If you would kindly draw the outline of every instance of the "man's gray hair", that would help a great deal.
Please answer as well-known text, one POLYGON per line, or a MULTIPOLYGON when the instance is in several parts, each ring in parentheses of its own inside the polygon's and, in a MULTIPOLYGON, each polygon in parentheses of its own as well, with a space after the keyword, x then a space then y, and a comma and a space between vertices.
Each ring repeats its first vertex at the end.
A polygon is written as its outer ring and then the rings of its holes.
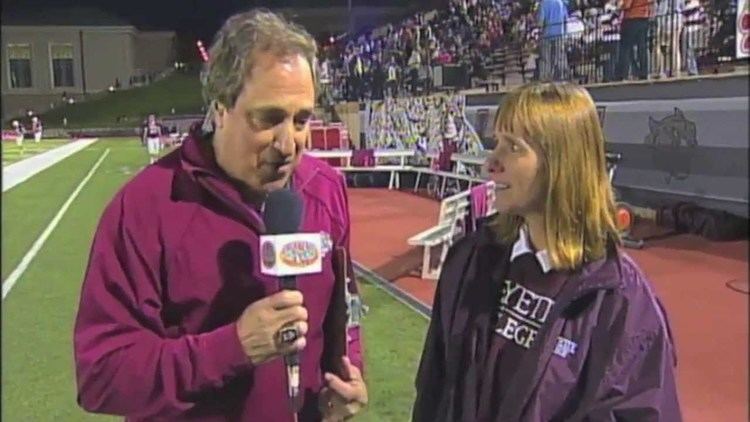
POLYGON ((255 60, 255 54, 259 52, 269 52, 283 56, 289 54, 300 54, 308 61, 313 73, 313 81, 316 81, 316 62, 317 46, 315 41, 305 29, 266 9, 254 9, 234 15, 227 20, 217 34, 209 50, 209 59, 201 73, 202 91, 203 97, 209 108, 213 108, 214 102, 219 102, 229 108, 233 107, 242 90, 245 77, 252 71, 255 60))

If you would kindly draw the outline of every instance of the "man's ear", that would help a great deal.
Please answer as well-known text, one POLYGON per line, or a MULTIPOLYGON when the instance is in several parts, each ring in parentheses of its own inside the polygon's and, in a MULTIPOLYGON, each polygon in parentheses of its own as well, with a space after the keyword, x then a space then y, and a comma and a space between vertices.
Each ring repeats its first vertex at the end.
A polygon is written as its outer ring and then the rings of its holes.
POLYGON ((223 123, 227 112, 227 108, 221 103, 218 102, 214 102, 213 106, 215 109, 213 115, 214 119, 214 124, 216 128, 221 128, 225 124, 223 123))

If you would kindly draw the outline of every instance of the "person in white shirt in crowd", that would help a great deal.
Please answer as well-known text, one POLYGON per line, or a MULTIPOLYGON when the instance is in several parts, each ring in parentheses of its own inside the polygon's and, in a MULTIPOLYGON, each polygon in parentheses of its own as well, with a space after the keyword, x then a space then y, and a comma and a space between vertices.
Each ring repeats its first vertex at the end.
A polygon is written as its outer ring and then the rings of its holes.
POLYGON ((655 59, 656 65, 654 70, 659 78, 663 79, 669 76, 675 76, 681 67, 680 62, 681 58, 678 46, 679 36, 682 30, 683 22, 682 15, 685 5, 685 0, 657 0, 655 6, 656 32, 656 38, 655 59))
POLYGON ((699 0, 688 0, 683 11, 684 23, 681 40, 682 53, 684 58, 684 67, 689 75, 698 75, 698 70, 696 52, 696 46, 699 42, 699 38, 703 28, 706 23, 706 15, 704 9, 699 0))
POLYGON ((617 0, 608 0, 604 6, 603 11, 598 17, 598 24, 601 32, 600 37, 602 49, 607 57, 603 64, 603 82, 612 82, 615 78, 616 65, 619 59, 620 27, 620 17, 618 13, 617 0))
POLYGON ((398 71, 395 59, 391 56, 390 62, 387 67, 386 90, 387 95, 394 98, 397 97, 398 91, 398 71))
POLYGON ((32 131, 34 135, 35 143, 39 143, 42 138, 43 129, 41 120, 36 116, 32 116, 32 131))
POLYGON ((365 65, 361 55, 362 53, 358 51, 353 58, 351 64, 352 70, 353 92, 353 96, 352 100, 359 101, 363 100, 364 88, 364 79, 365 65))
POLYGON ((332 75, 331 74, 331 67, 329 59, 327 57, 318 63, 318 68, 319 82, 321 90, 320 96, 321 100, 320 103, 325 105, 330 103, 332 101, 331 92, 332 75))
POLYGON ((419 78, 419 69, 421 65, 421 58, 420 49, 416 46, 412 51, 408 63, 410 75, 410 79, 409 83, 411 88, 412 94, 416 94, 417 90, 417 82, 419 78))
POLYGON ((565 37, 568 42, 573 41, 579 41, 584 38, 585 28, 582 14, 580 10, 576 10, 571 12, 567 20, 566 25, 566 37, 565 37))
POLYGON ((445 122, 444 138, 448 144, 455 144, 457 140, 458 133, 455 121, 454 112, 453 110, 449 110, 445 122))

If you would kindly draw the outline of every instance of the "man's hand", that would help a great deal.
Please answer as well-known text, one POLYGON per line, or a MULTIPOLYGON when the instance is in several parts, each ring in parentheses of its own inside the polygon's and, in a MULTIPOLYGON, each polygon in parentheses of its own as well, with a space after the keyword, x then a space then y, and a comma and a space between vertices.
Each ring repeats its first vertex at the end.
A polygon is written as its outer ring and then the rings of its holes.
POLYGON ((285 290, 250 304, 243 312, 236 324, 238 336, 245 352, 255 366, 277 357, 300 351, 305 347, 306 343, 305 335, 308 329, 307 321, 309 312, 303 306, 303 295, 298 291, 285 290), (300 338, 290 344, 286 344, 280 341, 278 334, 279 330, 284 326, 296 327, 300 338))
POLYGON ((350 418, 360 411, 368 402, 367 389, 359 369, 351 363, 347 357, 343 357, 342 360, 344 372, 343 374, 347 380, 343 380, 335 375, 328 373, 325 374, 326 387, 321 390, 319 402, 320 411, 323 416, 323 422, 337 422, 346 420, 350 418))

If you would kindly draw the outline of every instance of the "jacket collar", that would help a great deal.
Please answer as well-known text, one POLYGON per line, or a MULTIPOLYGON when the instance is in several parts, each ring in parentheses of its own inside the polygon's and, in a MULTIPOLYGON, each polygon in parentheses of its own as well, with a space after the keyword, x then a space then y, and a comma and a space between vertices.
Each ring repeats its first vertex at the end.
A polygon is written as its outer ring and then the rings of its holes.
POLYGON ((194 182, 201 176, 209 176, 221 179, 227 179, 226 175, 217 164, 211 150, 202 145, 211 141, 201 134, 201 127, 199 123, 195 123, 190 129, 179 150, 179 166, 173 181, 172 189, 173 199, 177 200, 194 198, 199 189, 194 182))
MULTIPOLYGON (((621 284, 620 277, 621 268, 620 263, 624 258, 621 251, 614 244, 610 244, 606 256, 600 259, 586 263, 581 267, 570 272, 571 280, 575 287, 574 293, 571 300, 575 300, 595 290, 616 288, 621 284)), ((484 233, 479 233, 477 247, 491 247, 497 249, 498 256, 510 256, 512 260, 521 253, 525 253, 527 249, 523 244, 523 229, 519 233, 519 239, 512 245, 504 244, 500 242, 489 224, 485 224, 482 229, 484 233)), ((542 259, 537 251, 537 258, 542 266, 542 259)), ((527 243, 528 251, 533 251, 527 243)))
POLYGON ((534 254, 542 270, 545 274, 552 270, 551 262, 547 250, 534 251, 533 247, 531 245, 528 232, 528 229, 525 225, 520 228, 518 238, 513 245, 511 250, 510 261, 513 262, 518 257, 525 254, 530 253, 534 254))
MULTIPOLYGON (((216 161, 211 144, 210 135, 205 135, 201 129, 201 123, 197 122, 191 128, 180 149, 179 156, 180 163, 173 179, 172 190, 172 197, 176 200, 189 200, 198 201, 205 200, 207 195, 215 197, 228 206, 245 222, 260 232, 265 232, 265 227, 259 210, 254 206, 244 201, 238 189, 231 183, 228 175, 221 169, 216 161)), ((315 159, 303 154, 292 176, 292 188, 299 192, 308 191, 309 184, 318 171, 315 159)))

